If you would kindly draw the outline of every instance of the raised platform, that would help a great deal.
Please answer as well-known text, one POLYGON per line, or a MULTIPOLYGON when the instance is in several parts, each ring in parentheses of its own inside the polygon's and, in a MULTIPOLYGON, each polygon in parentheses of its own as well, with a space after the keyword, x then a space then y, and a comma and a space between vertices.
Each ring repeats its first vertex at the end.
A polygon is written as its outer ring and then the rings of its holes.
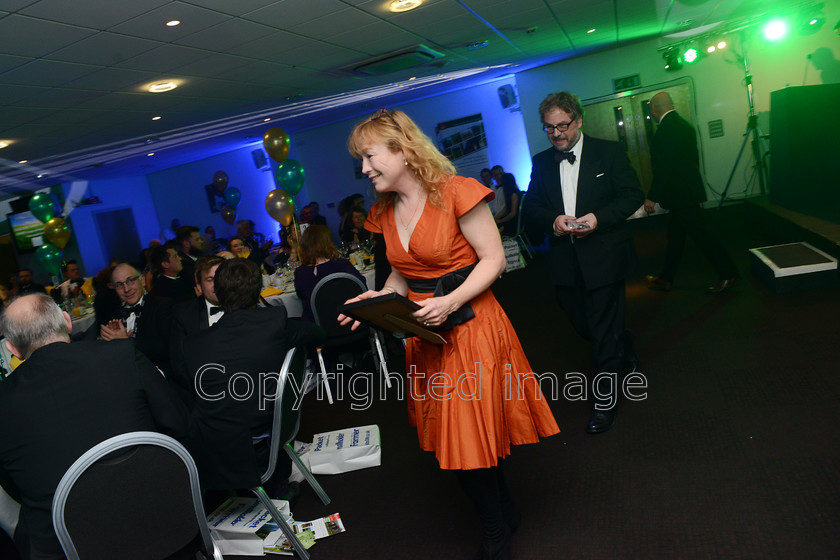
POLYGON ((808 289, 834 287, 838 285, 838 263, 837 259, 805 242, 798 242, 750 249, 751 265, 753 272, 765 281, 778 293, 783 293, 808 289))

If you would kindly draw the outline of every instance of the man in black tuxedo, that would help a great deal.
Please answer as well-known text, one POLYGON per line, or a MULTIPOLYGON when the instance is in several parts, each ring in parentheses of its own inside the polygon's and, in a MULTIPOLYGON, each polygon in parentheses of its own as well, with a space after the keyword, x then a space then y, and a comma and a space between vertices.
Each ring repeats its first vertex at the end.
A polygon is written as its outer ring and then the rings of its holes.
POLYGON ((176 231, 175 242, 175 247, 182 261, 182 274, 188 278, 192 278, 194 274, 194 264, 197 259, 204 254, 205 250, 204 238, 200 235, 200 228, 190 225, 182 225, 176 231))
POLYGON ((115 267, 111 276, 111 282, 121 303, 120 308, 108 323, 100 326, 100 336, 103 340, 108 341, 130 338, 135 340, 136 347, 157 366, 165 372, 169 371, 169 344, 171 328, 171 300, 156 297, 146 293, 144 277, 131 265, 123 263, 115 267))
MULTIPOLYGON (((186 369, 191 378, 196 396, 190 432, 191 450, 196 460, 202 484, 207 489, 249 488, 258 485, 268 456, 260 456, 263 447, 253 445, 252 438, 266 433, 271 425, 273 411, 268 406, 261 410, 261 400, 274 394, 276 383, 271 383, 271 373, 279 372, 286 352, 292 347, 323 342, 325 332, 314 324, 287 320, 285 307, 256 308, 263 282, 258 267, 251 260, 238 258, 223 261, 215 270, 214 291, 225 313, 213 327, 185 336, 183 347, 186 369)), ((278 459, 285 463, 275 471, 278 481, 288 476, 291 466, 283 452, 278 459)))
POLYGON ((653 179, 645 206, 647 212, 652 213, 657 202, 664 208, 670 211, 668 221, 668 239, 664 269, 658 276, 648 277, 649 289, 670 292, 684 248, 687 234, 689 234, 713 266, 719 280, 707 289, 707 293, 719 293, 732 287, 737 281, 737 269, 724 248, 710 229, 706 226, 701 205, 706 199, 705 187, 700 172, 696 133, 694 127, 676 112, 670 95, 666 92, 661 92, 652 97, 650 105, 651 115, 659 124, 651 144, 651 160, 653 171, 653 179))
POLYGON ((0 383, 0 424, 4 432, 0 440, 0 485, 21 503, 20 518, 14 535, 22 559, 65 559, 52 525, 51 504, 57 485, 71 464, 93 446, 113 436, 134 431, 157 431, 185 441, 187 429, 187 411, 160 373, 128 340, 109 342, 93 340, 70 343, 71 318, 46 294, 33 294, 17 298, 0 317, 0 329, 5 333, 9 350, 24 361, 11 376, 0 383))
POLYGON ((576 331, 592 344, 597 384, 593 382, 593 412, 586 432, 599 433, 608 430, 613 424, 622 374, 638 365, 631 334, 625 330, 625 280, 633 272, 636 262, 634 247, 625 220, 641 206, 644 200, 638 178, 620 144, 583 135, 581 131, 583 110, 577 97, 567 91, 549 95, 539 106, 540 116, 552 147, 533 156, 531 180, 523 210, 531 222, 549 235, 549 272, 558 303, 564 309, 576 331), (616 377, 599 376, 603 372, 616 377))
POLYGON ((151 250, 151 264, 158 273, 154 280, 151 294, 157 297, 167 298, 176 301, 196 300, 196 295, 192 276, 183 275, 183 261, 176 249, 166 244, 151 250))
POLYGON ((224 259, 216 256, 205 256, 198 259, 195 264, 195 286, 200 292, 202 296, 178 304, 173 309, 173 319, 170 344, 171 366, 172 371, 168 378, 176 384, 180 393, 188 404, 192 404, 195 396, 191 375, 187 375, 184 359, 183 347, 185 338, 190 335, 207 329, 218 321, 225 314, 216 296, 214 286, 215 272, 224 259))
POLYGON ((46 293, 44 286, 36 282, 34 282, 32 272, 29 268, 21 268, 18 273, 19 289, 18 294, 21 295, 32 293, 46 293))

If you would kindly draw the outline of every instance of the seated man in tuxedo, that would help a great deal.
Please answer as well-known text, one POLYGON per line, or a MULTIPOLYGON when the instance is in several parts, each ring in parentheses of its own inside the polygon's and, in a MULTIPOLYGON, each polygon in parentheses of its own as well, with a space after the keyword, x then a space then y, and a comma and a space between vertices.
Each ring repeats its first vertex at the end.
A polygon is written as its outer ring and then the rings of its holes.
POLYGON ((124 263, 115 266, 111 276, 111 283, 121 303, 120 308, 109 322, 100 326, 100 336, 103 340, 108 341, 131 338, 135 340, 136 347, 164 372, 169 371, 169 345, 171 326, 171 300, 156 297, 146 293, 144 276, 131 265, 124 263))
POLYGON ((86 280, 82 275, 81 270, 76 260, 69 260, 61 268, 63 276, 65 280, 54 289, 51 294, 56 301, 60 304, 69 298, 73 298, 78 297, 81 292, 81 288, 86 280))
POLYGON ((32 293, 46 293, 44 286, 34 281, 31 269, 25 268, 21 268, 18 273, 19 288, 17 294, 22 295, 32 293))
MULTIPOLYGON (((190 431, 190 449, 196 461, 203 486, 208 489, 250 488, 259 485, 267 458, 259 455, 261 448, 252 444, 252 438, 266 433, 272 424, 272 407, 261 406, 275 391, 271 373, 279 372, 286 352, 292 347, 323 342, 326 333, 316 325, 287 320, 285 307, 256 308, 262 285, 259 268, 249 259, 230 259, 221 263, 215 271, 214 286, 216 295, 225 313, 212 327, 186 336, 183 347, 186 370, 191 377, 196 396, 190 431)), ((290 462, 286 461, 274 471, 278 481, 286 478, 290 471, 290 462)), ((280 461, 286 456, 281 452, 280 461)))
POLYGON ((183 269, 182 274, 189 278, 193 277, 195 261, 205 253, 205 246, 204 239, 200 233, 200 228, 190 225, 183 225, 176 230, 176 234, 174 242, 175 248, 182 260, 183 269))
POLYGON ((0 316, 0 327, 7 337, 7 347, 16 356, 25 360, 10 377, 0 382, 0 425, 4 429, 0 441, 0 482, 6 491, 21 503, 20 517, 15 533, 16 546, 22 558, 65 559, 52 525, 51 506, 56 487, 68 468, 83 454, 97 444, 113 436, 134 431, 157 431, 184 441, 186 435, 187 411, 158 370, 127 340, 108 342, 93 340, 70 343, 71 318, 45 293, 20 296, 0 316))
POLYGON ((182 259, 174 248, 167 244, 154 248, 151 253, 151 264, 158 273, 154 280, 151 295, 171 299, 175 301, 184 301, 197 299, 193 284, 192 276, 182 275, 183 266, 182 259))
POLYGON ((173 309, 173 318, 170 345, 170 362, 172 371, 168 378, 175 383, 182 396, 189 405, 193 402, 195 394, 191 377, 187 375, 184 361, 183 346, 185 338, 190 335, 207 329, 218 321, 225 313, 220 305, 214 289, 214 281, 216 270, 225 259, 215 256, 205 256, 198 259, 195 264, 195 288, 202 296, 177 304, 173 309))

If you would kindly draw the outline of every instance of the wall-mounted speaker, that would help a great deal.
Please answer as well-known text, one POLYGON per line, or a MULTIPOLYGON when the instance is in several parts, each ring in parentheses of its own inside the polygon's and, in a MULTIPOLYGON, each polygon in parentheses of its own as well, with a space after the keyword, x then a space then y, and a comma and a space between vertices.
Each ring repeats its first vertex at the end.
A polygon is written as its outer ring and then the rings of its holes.
POLYGON ((513 110, 519 108, 519 99, 512 85, 506 84, 498 88, 499 98, 503 109, 509 109, 513 110))
POLYGON ((268 162, 267 157, 265 153, 262 149, 257 149, 252 151, 252 155, 255 167, 258 169, 264 169, 268 167, 268 162))

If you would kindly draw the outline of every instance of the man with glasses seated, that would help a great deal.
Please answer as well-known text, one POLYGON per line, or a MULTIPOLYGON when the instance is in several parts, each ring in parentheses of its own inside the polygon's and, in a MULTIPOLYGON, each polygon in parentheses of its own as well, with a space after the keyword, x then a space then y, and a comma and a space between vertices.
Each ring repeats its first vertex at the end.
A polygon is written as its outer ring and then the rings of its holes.
POLYGON ((100 337, 105 341, 133 338, 137 348, 158 367, 165 372, 169 369, 169 350, 170 328, 172 318, 171 307, 172 301, 164 298, 158 298, 146 293, 144 277, 131 265, 123 263, 116 266, 112 273, 111 283, 121 303, 121 307, 113 318, 106 324, 100 325, 100 337))

